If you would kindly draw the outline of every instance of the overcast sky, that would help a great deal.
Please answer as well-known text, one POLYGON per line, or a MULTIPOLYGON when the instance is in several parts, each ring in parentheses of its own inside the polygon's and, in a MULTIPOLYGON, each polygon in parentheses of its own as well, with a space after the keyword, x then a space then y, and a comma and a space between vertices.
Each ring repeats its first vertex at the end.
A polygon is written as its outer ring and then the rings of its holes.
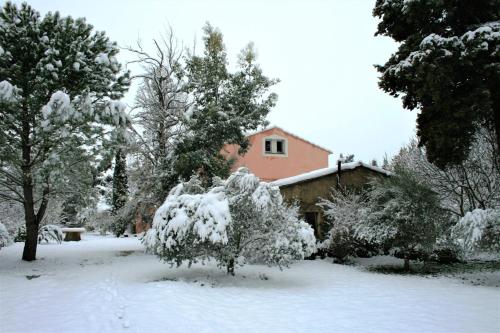
MULTIPOLYGON (((402 109, 401 101, 382 92, 377 85, 377 73, 372 64, 384 63, 397 46, 392 40, 384 37, 374 37, 377 21, 371 14, 375 0, 286 1, 203 1, 199 0, 169 1, 152 0, 132 1, 90 1, 62 1, 32 0, 27 2, 42 13, 58 10, 64 15, 83 17, 98 30, 104 30, 110 38, 122 46, 133 45, 140 37, 145 44, 163 32, 168 24, 172 27, 176 36, 190 46, 197 37, 200 50, 202 29, 206 21, 219 28, 223 34, 230 62, 234 64, 238 53, 249 41, 254 42, 258 53, 258 60, 266 75, 282 80, 273 90, 279 95, 278 103, 268 117, 270 122, 333 151, 332 162, 340 152, 356 154, 356 159, 368 161, 376 157, 380 162, 385 152, 391 157, 414 135, 416 112, 402 109)), ((129 104, 133 103, 135 89, 132 88, 125 99, 129 104)), ((131 58, 123 53, 118 59, 124 62, 131 58)))

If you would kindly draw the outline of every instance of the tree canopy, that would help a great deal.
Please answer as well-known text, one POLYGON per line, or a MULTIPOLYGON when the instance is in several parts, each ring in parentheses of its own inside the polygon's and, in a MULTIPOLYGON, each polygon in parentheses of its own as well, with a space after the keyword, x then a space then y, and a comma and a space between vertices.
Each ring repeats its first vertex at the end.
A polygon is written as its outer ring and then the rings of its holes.
POLYGON ((442 168, 464 161, 467 157, 476 132, 483 126, 496 131, 497 145, 500 145, 500 46, 500 0, 494 0, 411 0, 377 0, 372 14, 380 19, 376 34, 390 37, 400 44, 398 49, 385 64, 376 66, 381 75, 379 85, 383 90, 396 97, 402 95, 403 106, 409 110, 420 109, 417 120, 417 133, 420 145, 426 147, 429 160, 442 168))
POLYGON ((115 57, 118 52, 117 45, 109 40, 103 32, 94 32, 93 27, 81 19, 63 17, 57 12, 48 14, 41 18, 39 13, 26 3, 18 6, 7 1, 0 12, 0 157, 0 197, 9 200, 15 200, 24 205, 27 234, 23 259, 34 260, 36 256, 36 240, 39 224, 45 213, 50 197, 61 191, 78 190, 78 178, 71 177, 71 170, 78 165, 90 165, 97 169, 99 162, 105 159, 104 146, 125 132, 112 130, 126 127, 129 123, 124 104, 114 100, 123 96, 129 85, 128 73, 123 73, 115 57))

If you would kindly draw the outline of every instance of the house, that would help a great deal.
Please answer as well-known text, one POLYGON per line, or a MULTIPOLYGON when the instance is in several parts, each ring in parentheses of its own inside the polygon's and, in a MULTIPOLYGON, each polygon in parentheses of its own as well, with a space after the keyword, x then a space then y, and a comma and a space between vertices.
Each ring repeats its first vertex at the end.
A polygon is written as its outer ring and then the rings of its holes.
POLYGON ((318 239, 322 239, 325 235, 326 231, 323 227, 324 217, 321 209, 317 204, 321 198, 329 198, 331 194, 331 189, 338 186, 346 187, 350 189, 359 189, 367 185, 373 177, 378 177, 389 176, 390 172, 378 167, 375 167, 362 162, 355 162, 343 164, 339 162, 335 167, 324 168, 292 177, 277 180, 271 183, 279 187, 284 200, 289 203, 298 202, 300 208, 299 212, 304 218, 313 228, 318 239))
POLYGON ((315 170, 328 167, 328 156, 333 153, 327 149, 306 140, 279 127, 275 126, 257 132, 247 136, 251 145, 246 154, 241 157, 238 153, 238 145, 226 145, 222 152, 226 157, 235 159, 234 170, 240 167, 245 167, 262 180, 268 182, 301 174, 315 170))

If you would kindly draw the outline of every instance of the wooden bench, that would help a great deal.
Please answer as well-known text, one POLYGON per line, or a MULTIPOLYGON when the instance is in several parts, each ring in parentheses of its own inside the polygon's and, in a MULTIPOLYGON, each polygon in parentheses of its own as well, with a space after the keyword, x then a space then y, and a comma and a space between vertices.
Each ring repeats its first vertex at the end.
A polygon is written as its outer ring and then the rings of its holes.
POLYGON ((86 231, 85 228, 62 228, 62 232, 66 234, 65 235, 64 241, 80 241, 81 239, 81 233, 83 233, 86 231))

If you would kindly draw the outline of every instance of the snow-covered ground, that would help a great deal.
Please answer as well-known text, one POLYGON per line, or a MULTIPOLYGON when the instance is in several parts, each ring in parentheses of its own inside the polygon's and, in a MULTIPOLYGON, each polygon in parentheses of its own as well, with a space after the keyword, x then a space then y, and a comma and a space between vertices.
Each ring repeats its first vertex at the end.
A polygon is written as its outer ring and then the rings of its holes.
POLYGON ((258 265, 238 269, 236 277, 227 276, 213 265, 173 268, 158 261, 156 257, 144 254, 143 247, 136 238, 117 238, 86 235, 81 242, 77 242, 39 246, 37 262, 21 262, 22 244, 18 243, 0 250, 0 332, 172 332, 473 332, 500 332, 500 288, 467 285, 450 278, 429 278, 414 276, 384 275, 364 271, 358 267, 332 264, 329 260, 302 261, 283 271, 258 265))

